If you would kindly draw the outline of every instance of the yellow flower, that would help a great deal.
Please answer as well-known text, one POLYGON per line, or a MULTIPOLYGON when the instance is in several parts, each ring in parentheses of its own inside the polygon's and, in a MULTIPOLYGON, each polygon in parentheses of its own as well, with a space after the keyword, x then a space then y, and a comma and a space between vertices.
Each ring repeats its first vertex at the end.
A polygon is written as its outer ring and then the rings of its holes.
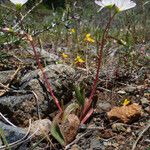
POLYGON ((131 101, 127 99, 125 99, 123 103, 123 106, 126 106, 131 103, 131 101))
POLYGON ((75 63, 84 63, 85 61, 79 56, 78 55, 75 59, 75 63))
POLYGON ((86 33, 86 36, 84 40, 84 41, 92 43, 96 42, 95 41, 91 36, 92 35, 88 33, 87 35, 86 33))
POLYGON ((76 32, 74 28, 72 28, 71 31, 71 33, 75 33, 76 32))
POLYGON ((69 57, 67 54, 63 53, 62 52, 62 57, 65 59, 69 57))
POLYGON ((91 36, 91 34, 89 32, 87 35, 86 33, 86 38, 92 37, 91 36))

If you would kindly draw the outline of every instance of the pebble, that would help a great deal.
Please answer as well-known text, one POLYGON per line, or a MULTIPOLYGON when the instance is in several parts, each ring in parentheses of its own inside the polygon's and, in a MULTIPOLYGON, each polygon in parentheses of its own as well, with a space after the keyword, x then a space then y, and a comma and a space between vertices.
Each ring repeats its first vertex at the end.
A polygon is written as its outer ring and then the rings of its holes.
POLYGON ((74 144, 71 148, 71 150, 82 150, 80 146, 76 144, 74 144))
POLYGON ((137 88, 131 85, 130 85, 126 87, 125 91, 131 93, 135 92, 137 88))
POLYGON ((31 129, 30 132, 32 133, 36 133, 33 135, 37 138, 38 137, 42 137, 44 135, 48 135, 50 131, 51 123, 52 122, 48 119, 41 119, 43 120, 38 120, 34 121, 31 125, 31 129))
POLYGON ((111 104, 107 102, 103 102, 98 104, 98 108, 99 108, 103 111, 109 111, 111 108, 111 104))
POLYGON ((140 100, 142 104, 150 104, 150 102, 147 98, 143 97, 144 98, 140 98, 142 99, 140 100))
POLYGON ((126 91, 122 90, 120 90, 116 93, 123 95, 126 94, 126 91))
POLYGON ((103 150, 104 148, 104 144, 103 146, 102 142, 99 142, 101 141, 97 139, 99 138, 94 137, 96 138, 92 138, 91 140, 90 149, 93 150, 103 150))
POLYGON ((125 128, 123 123, 115 123, 113 124, 112 125, 112 130, 116 132, 125 132, 126 130, 126 128, 125 128))

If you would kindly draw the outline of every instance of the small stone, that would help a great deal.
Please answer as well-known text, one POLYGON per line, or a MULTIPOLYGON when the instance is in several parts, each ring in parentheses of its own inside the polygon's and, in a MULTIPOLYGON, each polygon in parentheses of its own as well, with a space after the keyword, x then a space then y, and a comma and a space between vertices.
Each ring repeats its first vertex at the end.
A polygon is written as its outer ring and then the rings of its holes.
POLYGON ((131 85, 127 86, 129 87, 126 87, 125 91, 130 93, 134 93, 132 92, 136 91, 137 88, 131 85))
POLYGON ((103 102, 105 103, 100 103, 98 104, 98 108, 99 108, 103 111, 109 111, 111 108, 111 104, 107 102, 103 102))
MULTIPOLYGON (((58 62, 60 58, 56 55, 49 52, 44 49, 42 49, 38 47, 36 47, 36 50, 39 55, 40 53, 40 57, 44 58, 44 60, 45 60, 47 64, 51 65, 52 64, 56 64, 57 60, 58 62)), ((31 47, 28 47, 27 51, 29 52, 27 53, 31 53, 29 54, 34 55, 34 53, 31 47)))
POLYGON ((119 146, 119 144, 117 143, 112 143, 112 146, 116 148, 120 147, 119 146))
POLYGON ((109 142, 103 142, 104 146, 112 146, 112 143, 108 141, 109 142))
POLYGON ((7 71, 0 71, 0 83, 5 84, 11 80, 11 78, 15 72, 15 70, 11 70, 7 71))
POLYGON ((91 139, 90 149, 92 150, 96 149, 94 150, 99 150, 97 149, 101 150, 104 146, 103 145, 97 137, 95 137, 91 139))
POLYGON ((38 120, 32 123, 30 132, 32 133, 36 133, 33 135, 36 137, 42 137, 44 135, 48 135, 50 131, 51 121, 48 119, 44 119, 42 120, 38 120))
POLYGON ((132 131, 130 127, 129 126, 126 130, 127 133, 131 133, 131 131, 132 131))
POLYGON ((150 113, 150 106, 147 107, 143 109, 146 111, 149 115, 150 113))
POLYGON ((145 97, 140 100, 142 104, 150 104, 150 101, 146 98, 145 97))
POLYGON ((140 91, 144 89, 145 88, 144 85, 140 85, 138 86, 137 87, 138 91, 140 91))
POLYGON ((122 90, 120 90, 116 93, 123 95, 126 94, 126 91, 122 90))
POLYGON ((113 124, 112 125, 112 130, 116 132, 125 132, 126 130, 126 128, 125 128, 123 123, 115 123, 113 124))
POLYGON ((144 92, 144 96, 149 99, 150 99, 150 91, 145 93, 144 92))
POLYGON ((79 145, 75 144, 71 147, 71 150, 81 150, 81 147, 79 145))

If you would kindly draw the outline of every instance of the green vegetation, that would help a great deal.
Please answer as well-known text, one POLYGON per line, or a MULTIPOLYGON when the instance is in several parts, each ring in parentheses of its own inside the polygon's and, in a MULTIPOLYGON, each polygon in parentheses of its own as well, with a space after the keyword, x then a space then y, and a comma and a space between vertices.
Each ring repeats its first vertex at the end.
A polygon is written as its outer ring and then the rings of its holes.
MULTIPOLYGON (((93 103, 99 78, 99 73, 104 65, 108 63, 110 68, 114 66, 116 61, 117 61, 114 72, 117 78, 118 72, 118 68, 125 69, 131 74, 134 68, 138 68, 141 64, 141 55, 138 55, 143 51, 135 53, 137 45, 143 44, 149 42, 150 38, 149 32, 150 20, 149 13, 150 11, 149 2, 145 1, 141 1, 137 2, 137 7, 129 7, 133 10, 127 11, 123 11, 116 3, 112 5, 105 6, 102 11, 98 12, 99 7, 92 1, 67 1, 53 0, 49 1, 47 0, 40 4, 32 10, 32 8, 40 1, 32 0, 26 3, 26 5, 22 4, 23 6, 21 10, 15 8, 15 6, 9 3, 0 6, 0 46, 5 49, 5 47, 9 49, 21 47, 25 48, 30 46, 33 50, 37 65, 41 71, 45 82, 45 86, 53 99, 60 112, 53 118, 51 129, 51 133, 56 140, 63 146, 67 145, 72 140, 66 141, 68 140, 62 130, 63 124, 68 123, 68 116, 74 115, 75 119, 79 122, 76 127, 76 131, 73 133, 76 135, 79 124, 84 124, 89 118, 94 111, 93 103), (71 66, 75 68, 85 69, 88 77, 90 68, 94 73, 95 78, 91 84, 91 93, 87 92, 84 87, 82 87, 81 83, 77 83, 74 87, 75 97, 75 102, 73 102, 65 109, 60 104, 60 100, 57 99, 44 70, 45 64, 43 65, 37 52, 36 51, 36 47, 45 48, 48 52, 56 54, 61 59, 56 63, 63 63, 71 66)), ((5 52, 0 52, 0 61, 2 61, 10 55, 5 52)), ((146 60, 150 59, 146 56, 143 56, 146 60)), ((126 98, 127 106, 129 103, 126 98)), ((5 143, 7 141, 2 137, 5 143)), ((20 53, 16 58, 21 55, 20 53)), ((72 123, 75 124, 71 119, 72 123)), ((123 10, 130 9, 128 8, 123 10)))

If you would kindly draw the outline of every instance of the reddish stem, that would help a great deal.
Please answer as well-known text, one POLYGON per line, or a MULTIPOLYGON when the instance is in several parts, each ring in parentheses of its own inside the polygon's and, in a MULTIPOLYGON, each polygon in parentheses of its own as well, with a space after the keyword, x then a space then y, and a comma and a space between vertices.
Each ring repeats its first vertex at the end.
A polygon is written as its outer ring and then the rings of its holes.
POLYGON ((31 45, 34 52, 35 58, 36 56, 36 61, 38 65, 38 67, 41 71, 44 79, 45 80, 45 84, 47 85, 48 90, 50 93, 55 103, 60 111, 61 113, 62 111, 62 109, 58 100, 54 94, 52 90, 51 86, 48 80, 46 73, 43 68, 40 62, 40 60, 35 48, 34 43, 34 42, 27 37, 27 38, 31 45))
MULTIPOLYGON (((63 112, 63 111, 58 100, 54 94, 50 84, 47 77, 46 73, 43 68, 40 62, 40 59, 36 51, 35 46, 33 40, 31 36, 25 33, 24 34, 24 35, 30 43, 32 48, 34 52, 35 58, 36 56, 36 61, 39 69, 41 70, 43 77, 45 81, 45 83, 47 86, 48 90, 52 97, 54 101, 61 113, 63 112)), ((9 33, 13 32, 8 28, 3 28, 5 29, 0 29, 0 31, 5 32, 9 32, 7 33, 11 32, 9 33)), ((18 33, 14 33, 18 36, 20 36, 20 34, 18 33)))
POLYGON ((94 110, 95 109, 91 108, 82 120, 81 123, 83 124, 87 121, 94 111, 94 110))
POLYGON ((101 68, 102 60, 103 51, 105 44, 106 39, 111 23, 116 13, 114 13, 114 15, 110 17, 109 22, 107 24, 103 33, 102 39, 100 44, 99 53, 98 61, 97 70, 95 78, 92 89, 89 99, 87 103, 84 107, 84 110, 83 110, 81 118, 83 118, 84 114, 86 114, 86 113, 91 105, 93 98, 94 95, 96 90, 97 85, 99 78, 99 72, 101 68))

